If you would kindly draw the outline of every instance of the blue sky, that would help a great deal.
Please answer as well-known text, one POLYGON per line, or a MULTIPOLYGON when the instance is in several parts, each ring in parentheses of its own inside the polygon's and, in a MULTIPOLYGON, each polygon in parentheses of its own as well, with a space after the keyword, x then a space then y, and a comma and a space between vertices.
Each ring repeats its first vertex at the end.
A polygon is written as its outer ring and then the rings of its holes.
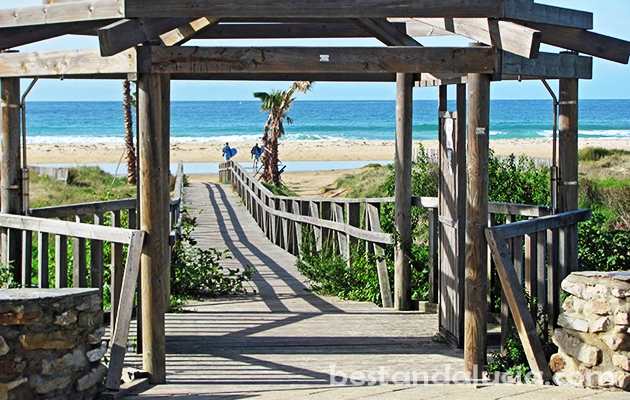
MULTIPOLYGON (((119 81, 106 81, 46 80, 38 83, 29 96, 29 101, 68 101, 73 100, 116 101, 121 99, 121 85, 119 81)), ((252 92, 268 91, 274 88, 282 89, 290 84, 282 82, 228 82, 224 81, 196 82, 172 82, 172 100, 253 100, 252 92)), ((539 3, 594 12, 594 32, 630 41, 630 0, 536 0, 539 3)), ((630 66, 594 59, 593 80, 580 82, 580 99, 630 99, 630 66)), ((394 83, 340 83, 318 82, 304 100, 329 100, 394 99, 395 87, 394 83)), ((266 41, 192 41, 192 45, 231 45, 236 46, 269 45, 356 46, 377 46, 381 44, 374 39, 356 39, 352 40, 308 40, 276 42, 266 41)), ((508 82, 492 83, 492 99, 548 99, 549 95, 540 82, 508 82)), ((97 47, 96 38, 76 37, 63 37, 22 47, 20 51, 37 51, 76 48, 97 47)), ((426 45, 446 45, 467 46, 470 40, 463 38, 419 38, 420 42, 426 45)), ((40 5, 42 0, 0 0, 0 7, 4 8, 40 5)), ((414 99, 437 99, 437 90, 433 88, 419 88, 414 90, 414 99)), ((557 82, 550 82, 553 89, 557 88, 557 82)), ((557 48, 547 48, 547 51, 557 52, 557 48)), ((29 82, 22 82, 23 89, 29 82)))

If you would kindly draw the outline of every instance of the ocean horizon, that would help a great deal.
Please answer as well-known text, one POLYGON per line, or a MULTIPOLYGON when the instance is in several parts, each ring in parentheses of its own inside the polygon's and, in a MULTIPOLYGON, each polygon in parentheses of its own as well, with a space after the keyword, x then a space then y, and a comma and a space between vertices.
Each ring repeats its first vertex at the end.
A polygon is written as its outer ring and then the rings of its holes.
MULTIPOLYGON (((294 122, 285 126, 284 140, 395 140, 395 100, 325 101, 297 99, 288 114, 294 122)), ((54 143, 115 143, 124 141, 124 131, 122 101, 112 101, 38 102, 34 101, 26 103, 27 125, 27 142, 35 144, 54 143)), ((267 115, 261 111, 259 100, 245 101, 173 101, 171 105, 171 142, 253 142, 261 139, 267 115)), ((550 138, 552 134, 553 112, 551 100, 492 100, 490 110, 490 134, 492 139, 525 139, 550 138)), ((579 138, 630 138, 630 100, 579 100, 579 138)), ((437 140, 437 101, 427 100, 415 100, 413 106, 413 140, 437 140)), ((449 104, 449 110, 455 110, 455 104, 453 100, 449 104)))

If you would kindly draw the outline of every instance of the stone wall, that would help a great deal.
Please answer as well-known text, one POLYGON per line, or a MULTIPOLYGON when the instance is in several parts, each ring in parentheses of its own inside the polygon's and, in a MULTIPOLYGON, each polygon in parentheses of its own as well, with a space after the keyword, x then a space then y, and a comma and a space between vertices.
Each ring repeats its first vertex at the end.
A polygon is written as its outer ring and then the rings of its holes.
POLYGON ((609 273, 591 272, 576 272, 567 277, 562 283, 562 288, 571 295, 564 301, 558 323, 563 328, 554 330, 553 341, 559 348, 559 352, 551 357, 551 367, 554 372, 557 383, 579 386, 617 388, 630 391, 630 272, 613 272, 609 273))
POLYGON ((19 399, 92 399, 98 397, 102 388, 102 381, 108 369, 100 362, 106 351, 106 344, 101 339, 105 331, 101 326, 103 322, 103 312, 98 289, 17 289, 15 290, 0 290, 0 400, 19 399))

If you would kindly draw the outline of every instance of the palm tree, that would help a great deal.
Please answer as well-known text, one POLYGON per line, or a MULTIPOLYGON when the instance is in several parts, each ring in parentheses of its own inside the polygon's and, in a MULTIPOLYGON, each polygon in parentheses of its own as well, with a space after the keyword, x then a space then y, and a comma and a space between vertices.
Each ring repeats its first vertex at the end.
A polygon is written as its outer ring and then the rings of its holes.
POLYGON ((271 93, 261 92, 253 93, 254 97, 260 99, 262 103, 261 108, 264 111, 269 111, 269 116, 265 125, 262 141, 265 152, 263 155, 263 161, 264 171, 261 179, 276 186, 280 185, 280 174, 278 170, 278 140, 284 133, 284 120, 288 125, 294 121, 288 117, 287 114, 295 98, 291 97, 297 91, 305 93, 312 87, 313 82, 309 81, 297 81, 286 91, 282 92, 274 89, 271 93))
POLYGON ((125 137, 125 141, 127 165, 128 184, 137 184, 137 166, 133 132, 132 109, 133 100, 130 91, 130 80, 123 80, 123 103, 124 115, 125 137))

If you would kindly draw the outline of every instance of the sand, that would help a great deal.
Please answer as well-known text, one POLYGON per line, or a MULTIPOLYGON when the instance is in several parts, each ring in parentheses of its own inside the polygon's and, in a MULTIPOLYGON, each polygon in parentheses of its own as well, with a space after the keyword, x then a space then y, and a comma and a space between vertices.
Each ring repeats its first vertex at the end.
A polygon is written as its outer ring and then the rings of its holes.
MULTIPOLYGON (((385 161, 394 159, 394 141, 285 141, 280 143, 280 158, 284 161, 385 161)), ((28 146, 28 164, 75 164, 98 163, 117 163, 122 159, 124 164, 124 146, 120 144, 40 144, 28 146)), ((342 175, 353 173, 355 170, 338 170, 302 172, 285 172, 282 176, 284 183, 302 197, 320 197, 319 189, 332 183, 342 175)), ((222 162, 221 151, 223 143, 207 142, 205 143, 172 143, 171 148, 171 162, 182 160, 186 163, 211 162, 222 162)), ((547 158, 551 157, 551 140, 543 139, 506 139, 502 140, 491 140, 490 144, 496 155, 516 154, 547 158)), ((630 140, 612 139, 582 139, 579 143, 580 148, 592 146, 630 150, 630 140)), ((250 149, 253 143, 243 142, 234 142, 230 145, 240 150, 234 160, 244 163, 250 163, 250 149)), ((189 181, 218 181, 218 175, 189 175, 189 181)), ((421 141, 426 149, 437 149, 438 141, 421 141)), ((416 148, 419 142, 414 142, 416 148)))
MULTIPOLYGON (((394 141, 339 141, 280 141, 279 152, 281 161, 365 161, 394 160, 394 141)), ((28 164, 75 164, 98 163, 116 163, 124 157, 124 144, 101 144, 32 144, 28 146, 28 164)), ((224 143, 210 142, 200 142, 196 143, 172 143, 171 148, 171 162, 182 160, 187 163, 212 162, 222 162, 221 149, 224 143)), ((497 155, 523 154, 535 157, 551 157, 551 139, 503 139, 490 141, 490 145, 497 155)), ((584 139, 579 142, 580 147, 596 146, 607 148, 617 148, 630 150, 630 140, 614 139, 584 139)), ((240 150, 234 159, 240 162, 250 161, 250 150, 254 143, 246 142, 232 142, 231 146, 240 150)), ((437 141, 421 141, 426 149, 436 149, 438 145, 437 141)), ((415 147, 420 142, 415 141, 415 147)))

